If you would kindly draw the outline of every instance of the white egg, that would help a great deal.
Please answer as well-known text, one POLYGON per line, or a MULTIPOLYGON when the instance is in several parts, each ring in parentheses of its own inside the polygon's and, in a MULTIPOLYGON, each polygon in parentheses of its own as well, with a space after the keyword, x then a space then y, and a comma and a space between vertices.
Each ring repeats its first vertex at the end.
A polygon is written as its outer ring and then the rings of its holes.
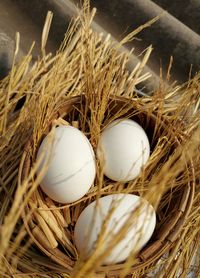
POLYGON ((42 162, 37 172, 38 175, 46 162, 47 166, 47 169, 40 185, 42 189, 49 197, 58 202, 63 203, 69 203, 77 200, 84 196, 92 185, 96 174, 96 170, 94 154, 91 144, 85 135, 79 130, 71 126, 60 126, 55 129, 54 139, 50 140, 51 134, 47 135, 40 146, 39 150, 37 154, 37 160, 41 156, 42 162))
POLYGON ((100 139, 97 150, 97 154, 103 165, 104 169, 104 174, 109 178, 115 181, 119 181, 126 182, 131 180, 137 177, 140 173, 142 168, 147 162, 150 155, 150 146, 148 138, 143 128, 139 124, 132 120, 128 119, 119 119, 114 121, 109 125, 105 129, 102 133, 100 139))
POLYGON ((103 242, 100 243, 101 252, 106 252, 107 255, 102 264, 114 264, 125 261, 132 251, 135 254, 142 249, 152 236, 156 223, 156 214, 154 208, 144 199, 138 196, 130 194, 113 194, 99 199, 99 204, 95 201, 93 202, 84 209, 80 215, 75 226, 74 237, 76 246, 80 254, 86 258, 91 255, 95 248, 98 238, 102 231, 102 227, 107 219, 106 231, 103 235, 103 242), (114 239, 115 239, 121 228, 125 227, 127 220, 131 222, 122 238, 120 242, 118 242, 112 250, 110 254, 108 254, 109 249, 109 243, 114 239), (114 209, 109 219, 108 216, 112 207, 114 209))

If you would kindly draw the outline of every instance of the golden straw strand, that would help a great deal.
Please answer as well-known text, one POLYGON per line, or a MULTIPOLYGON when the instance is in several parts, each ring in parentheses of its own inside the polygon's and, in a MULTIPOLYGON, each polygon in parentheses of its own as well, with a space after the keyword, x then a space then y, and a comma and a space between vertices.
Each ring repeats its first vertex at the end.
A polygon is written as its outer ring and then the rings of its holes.
POLYGON ((63 125, 68 126, 71 124, 69 122, 65 120, 60 117, 61 118, 59 118, 55 120, 54 119, 54 124, 59 125, 63 125))
POLYGON ((79 122, 77 121, 72 121, 72 126, 78 129, 79 127, 79 122))
POLYGON ((34 236, 42 246, 48 250, 48 249, 52 249, 52 246, 44 233, 40 228, 39 226, 35 226, 32 230, 32 233, 34 236))
POLYGON ((70 209, 71 208, 67 207, 63 209, 63 214, 66 221, 68 225, 71 224, 72 221, 71 216, 70 209))
MULTIPOLYGON (((54 211, 53 209, 51 210, 57 220, 62 227, 66 228, 68 225, 64 218, 64 217, 61 212, 62 211, 55 209, 54 211)), ((48 196, 45 200, 47 204, 49 207, 50 208, 54 208, 55 206, 54 202, 49 197, 48 196)))
POLYGON ((52 248, 56 248, 58 245, 58 243, 55 238, 52 232, 47 224, 41 215, 37 212, 36 212, 34 204, 31 202, 29 202, 29 204, 32 210, 33 210, 33 214, 36 220, 40 226, 47 238, 50 243, 50 244, 52 248))
POLYGON ((65 234, 65 231, 60 228, 56 219, 54 216, 52 211, 43 203, 41 199, 39 201, 39 205, 42 206, 37 210, 40 215, 48 225, 51 230, 55 235, 59 241, 63 243, 65 246, 65 244, 69 245, 70 251, 74 253, 74 247, 73 249, 70 241, 65 234))
MULTIPOLYGON (((45 209, 45 205, 44 206, 43 208, 38 208, 38 210, 37 210, 40 215, 48 225, 49 227, 58 239, 62 240, 62 232, 58 226, 57 222, 52 212, 48 210, 43 210, 45 209)), ((48 209, 48 207, 46 207, 46 209, 48 209)))
POLYGON ((41 215, 36 212, 34 212, 34 215, 40 226, 50 243, 52 247, 52 248, 56 248, 58 245, 58 243, 55 238, 52 232, 47 224, 41 215))

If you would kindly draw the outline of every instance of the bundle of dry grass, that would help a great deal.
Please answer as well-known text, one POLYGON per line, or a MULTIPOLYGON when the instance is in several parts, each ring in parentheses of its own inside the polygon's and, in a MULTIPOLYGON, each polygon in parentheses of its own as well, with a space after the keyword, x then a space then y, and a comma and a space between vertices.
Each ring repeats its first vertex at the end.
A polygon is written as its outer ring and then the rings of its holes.
MULTIPOLYGON (((165 87, 162 82, 160 87, 152 97, 139 98, 135 92, 135 85, 151 77, 147 74, 142 75, 142 70, 152 50, 151 46, 143 52, 143 60, 130 73, 126 69, 130 53, 119 53, 120 46, 130 40, 143 28, 151 23, 141 27, 116 45, 109 38, 92 31, 90 27, 94 12, 90 13, 88 0, 85 2, 82 12, 68 29, 64 41, 56 55, 46 55, 45 46, 52 14, 48 15, 42 39, 42 55, 35 64, 31 65, 31 51, 18 66, 14 64, 9 76, 0 82, 0 165, 1 200, 0 205, 1 232, 0 243, 0 271, 2 276, 11 277, 124 277, 130 274, 130 277, 141 277, 145 274, 149 274, 159 265, 159 270, 152 275, 160 277, 175 277, 177 273, 186 274, 193 255, 198 246, 200 220, 199 215, 200 190, 199 185, 200 170, 199 163, 199 121, 199 95, 200 74, 182 86, 165 87), (104 178, 101 166, 97 162, 97 174, 94 185, 84 197, 75 203, 62 206, 54 202, 41 192, 39 186, 43 174, 36 176, 37 163, 35 163, 35 156, 43 136, 60 123, 68 122, 79 127, 88 137, 95 151, 102 130, 113 120, 124 116, 135 119, 145 128, 150 139, 152 153, 148 164, 140 177, 127 183, 111 182, 104 178), (116 265, 102 266, 102 262, 109 250, 102 251, 97 248, 92 256, 87 259, 78 256, 73 239, 74 224, 85 206, 102 196, 118 192, 135 193, 147 199, 157 211, 157 222, 156 231, 150 243, 136 256, 131 255, 125 263, 116 265), (24 103, 21 109, 17 111, 17 105, 22 99, 24 103), (168 255, 162 259, 163 254, 168 255)), ((110 246, 110 251, 119 242, 130 225, 129 221, 110 246)))

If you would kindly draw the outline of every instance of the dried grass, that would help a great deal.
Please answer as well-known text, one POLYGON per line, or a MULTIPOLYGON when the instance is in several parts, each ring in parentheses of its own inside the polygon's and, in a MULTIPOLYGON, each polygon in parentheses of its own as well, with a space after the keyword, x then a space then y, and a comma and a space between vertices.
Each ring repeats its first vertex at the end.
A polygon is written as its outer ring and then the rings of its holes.
MULTIPOLYGON (((73 243, 73 226, 78 216, 84 207, 93 200, 103 195, 119 192, 137 193, 149 200, 157 210, 160 228, 176 213, 177 206, 170 207, 174 195, 180 195, 184 185, 193 182, 191 172, 195 171, 195 182, 196 186, 194 199, 190 213, 184 218, 184 225, 180 234, 171 244, 171 250, 165 261, 159 260, 160 269, 152 277, 176 277, 177 273, 182 272, 182 277, 186 276, 193 255, 198 248, 200 220, 200 189, 199 185, 200 173, 199 141, 200 137, 199 93, 200 73, 181 86, 170 86, 166 87, 162 81, 158 90, 150 97, 138 97, 135 90, 137 85, 151 76, 147 74, 142 75, 142 70, 147 61, 152 50, 151 46, 145 51, 141 62, 129 73, 126 68, 131 53, 119 53, 120 46, 132 39, 139 31, 153 23, 155 19, 136 30, 116 45, 107 37, 92 31, 90 25, 94 15, 94 11, 90 12, 89 2, 85 1, 82 11, 71 25, 66 34, 64 41, 56 55, 46 54, 45 47, 52 18, 52 13, 48 14, 41 42, 41 57, 32 64, 31 48, 29 52, 17 66, 14 59, 12 70, 9 75, 0 82, 0 222, 0 274, 4 277, 105 277, 105 273, 111 275, 116 266, 101 267, 101 263, 108 250, 102 253, 101 248, 97 248, 92 256, 86 260, 80 257, 74 266, 78 255, 73 243), (145 113, 148 123, 152 115, 156 115, 154 131, 152 135, 152 143, 154 147, 150 160, 141 177, 124 185, 120 183, 106 182, 103 177, 102 168, 97 163, 97 177, 94 185, 85 197, 73 204, 62 206, 56 205, 53 201, 45 197, 37 188, 44 173, 35 178, 35 174, 38 164, 31 165, 31 171, 21 180, 23 161, 26 155, 23 149, 32 135, 32 145, 27 146, 27 151, 31 149, 30 155, 34 159, 37 148, 42 136, 52 120, 55 111, 59 111, 62 106, 76 96, 81 96, 84 100, 84 105, 79 106, 78 117, 72 112, 68 120, 87 134, 95 150, 101 132, 111 121, 124 115, 135 116, 139 113, 145 113), (57 245, 62 245, 68 257, 63 257, 65 267, 50 260, 41 253, 32 243, 36 241, 41 250, 54 249, 55 257, 62 259, 63 254, 57 245), (110 98, 117 102, 117 97, 122 97, 126 99, 126 105, 121 105, 117 111, 107 110, 110 105, 110 98), (17 111, 17 103, 23 99, 24 103, 21 109, 17 111), (168 122, 163 131, 163 119, 168 122), (169 153, 171 146, 175 143, 174 150, 169 153), (22 219, 22 214, 25 218, 26 230, 22 219)), ((130 256, 126 263, 118 266, 118 275, 125 278, 134 264, 138 263, 138 257, 130 256)), ((157 268, 155 261, 134 271, 131 277, 141 277, 157 268)), ((110 246, 110 251, 124 235, 133 219, 129 220, 110 246)), ((15 56, 19 47, 19 35, 17 35, 15 56)), ((54 121, 53 126, 60 123, 64 123, 61 114, 59 121, 54 121)), ((170 77, 171 64, 166 79, 170 77)))

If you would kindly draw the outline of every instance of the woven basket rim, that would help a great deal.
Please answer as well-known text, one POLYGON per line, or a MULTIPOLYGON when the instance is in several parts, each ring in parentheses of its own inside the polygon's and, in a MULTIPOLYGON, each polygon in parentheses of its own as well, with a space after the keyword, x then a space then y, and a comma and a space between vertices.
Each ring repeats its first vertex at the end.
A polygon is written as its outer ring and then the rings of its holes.
MULTIPOLYGON (((154 242, 147 245, 139 254, 137 258, 135 263, 129 271, 134 271, 140 269, 141 267, 145 267, 161 258, 161 256, 171 248, 178 238, 180 234, 180 232, 189 213, 191 208, 194 196, 195 184, 195 180, 194 169, 192 161, 190 161, 190 165, 192 170, 192 181, 185 185, 182 195, 180 199, 180 204, 173 218, 168 222, 163 226, 165 226, 160 233, 159 238, 154 242)), ((66 271, 70 273, 72 269, 73 265, 73 261, 69 259, 70 258, 57 248, 47 250, 40 242, 33 234, 29 226, 26 213, 27 207, 23 211, 22 217, 26 228, 29 235, 33 241, 42 252, 53 260, 57 263, 66 268, 66 271)), ((60 106, 59 110, 54 113, 49 122, 48 127, 48 131, 51 126, 52 120, 67 115, 66 109, 70 107, 72 111, 75 105, 80 104, 84 97, 83 95, 80 96, 72 97, 60 106)), ((30 160, 30 155, 29 151, 33 142, 31 137, 26 144, 22 158, 20 167, 22 170, 19 176, 21 183, 27 175, 31 165, 30 160)), ((109 266, 109 271, 106 267, 102 266, 97 270, 101 272, 111 275, 114 275, 119 273, 118 271, 123 268, 123 263, 109 266)), ((115 96, 110 100, 114 100, 124 102, 131 100, 124 97, 115 96)), ((162 118, 162 123, 166 123, 166 119, 162 118)), ((132 101, 135 105, 137 104, 135 100, 132 101)), ((155 117, 155 113, 150 116, 155 117)))

